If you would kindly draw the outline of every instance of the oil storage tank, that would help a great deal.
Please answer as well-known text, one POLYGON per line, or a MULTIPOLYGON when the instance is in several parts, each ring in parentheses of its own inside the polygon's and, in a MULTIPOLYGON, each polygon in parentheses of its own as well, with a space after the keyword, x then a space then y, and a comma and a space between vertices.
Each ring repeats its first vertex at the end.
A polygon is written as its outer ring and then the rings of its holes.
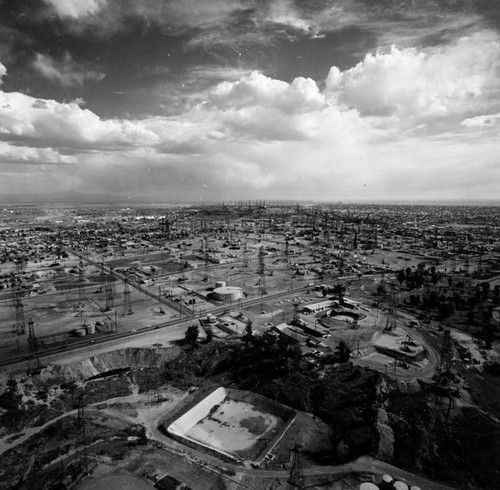
POLYGON ((222 301, 236 301, 243 298, 243 292, 241 288, 237 287, 227 286, 219 287, 213 290, 213 296, 215 300, 222 301))

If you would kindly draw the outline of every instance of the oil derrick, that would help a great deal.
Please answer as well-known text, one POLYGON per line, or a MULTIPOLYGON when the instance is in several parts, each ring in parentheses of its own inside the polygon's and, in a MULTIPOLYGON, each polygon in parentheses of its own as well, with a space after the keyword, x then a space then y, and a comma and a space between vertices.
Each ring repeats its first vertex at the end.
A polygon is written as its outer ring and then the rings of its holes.
POLYGON ((131 293, 128 280, 124 280, 124 315, 132 315, 133 313, 131 300, 130 295, 131 297, 131 293))
POLYGON ((115 293, 115 289, 113 279, 113 274, 112 276, 113 270, 110 266, 109 276, 107 276, 105 285, 106 301, 104 311, 109 311, 115 307, 114 301, 115 293))
POLYGON ((203 280, 206 281, 208 280, 208 266, 209 262, 208 243, 208 237, 203 237, 202 247, 204 263, 204 276, 203 280))
POLYGON ((345 261, 344 254, 344 250, 342 245, 341 244, 340 255, 339 268, 339 272, 340 276, 342 276, 344 272, 345 261))
POLYGON ((104 311, 108 311, 114 308, 114 294, 112 282, 108 281, 105 286, 106 300, 105 307, 104 311))
POLYGON ((107 279, 104 267, 104 263, 101 261, 99 264, 100 273, 99 280, 100 283, 99 292, 102 292, 104 288, 105 290, 106 285, 106 281, 107 279))
POLYGON ((340 223, 340 231, 339 229, 340 235, 340 241, 343 245, 344 241, 344 223, 342 220, 340 223))
POLYGON ((259 294, 262 295, 267 294, 265 280, 265 266, 264 259, 265 255, 264 248, 262 245, 259 249, 258 259, 259 261, 259 267, 258 271, 259 277, 259 294))
POLYGON ((477 263, 477 271, 480 276, 483 275, 486 271, 486 262, 483 258, 483 254, 479 255, 477 263))
POLYGON ((305 488, 305 477, 303 472, 302 457, 302 446, 297 443, 291 451, 291 465, 290 470, 289 477, 287 481, 289 490, 293 490, 297 489, 302 490, 305 488))
POLYGON ((248 248, 246 240, 244 244, 243 257, 243 267, 246 268, 248 267, 248 248))
POLYGON ((289 242, 287 239, 285 242, 285 267, 287 270, 290 266, 289 251, 289 242))
POLYGON ((29 350, 31 354, 35 354, 38 350, 38 340, 36 337, 34 329, 34 322, 30 319, 28 322, 28 342, 29 350))
POLYGON ((26 330, 25 326, 24 309, 22 301, 22 291, 18 288, 15 293, 14 303, 15 311, 15 322, 13 326, 13 334, 19 336, 25 334, 25 330, 26 330))
POLYGON ((155 369, 154 373, 150 371, 147 375, 148 377, 147 381, 148 389, 147 396, 148 398, 147 403, 150 404, 159 403, 161 400, 161 396, 159 390, 160 382, 159 373, 155 369))
POLYGON ((37 337, 35 336, 34 327, 34 323, 31 319, 28 323, 28 345, 32 360, 28 361, 27 371, 28 375, 39 374, 44 366, 43 367, 41 363, 38 354, 38 348, 39 346, 37 337))
POLYGON ((293 308, 294 306, 293 313, 293 323, 296 324, 297 324, 300 318, 299 317, 298 309, 299 305, 299 303, 293 303, 293 308))
POLYGON ((15 264, 16 274, 21 274, 23 271, 25 267, 25 262, 23 257, 19 257, 19 255, 15 260, 15 264))
POLYGON ((84 395, 83 393, 79 395, 76 426, 77 432, 75 444, 76 448, 76 461, 83 473, 88 475, 89 471, 89 464, 87 450, 87 436, 86 429, 85 408, 84 395))
POLYGON ((327 247, 323 247, 321 253, 321 276, 324 277, 326 273, 326 271, 328 264, 328 251, 327 247))
POLYGON ((397 326, 397 322, 395 314, 396 314, 396 299, 394 286, 395 285, 391 284, 390 297, 389 299, 388 312, 384 329, 384 332, 393 332, 397 326))
POLYGON ((85 303, 85 299, 84 278, 84 270, 85 272, 83 261, 81 257, 80 259, 78 269, 79 278, 78 283, 78 304, 81 309, 85 303))
POLYGON ((451 368, 452 356, 453 358, 452 351, 452 347, 450 329, 446 326, 443 332, 443 341, 441 351, 441 358, 440 369, 442 374, 449 372, 451 368))
POLYGON ((441 348, 441 361, 434 387, 435 390, 439 395, 448 397, 448 406, 446 412, 445 420, 447 423, 451 412, 455 405, 455 400, 454 398, 457 394, 457 390, 453 386, 454 377, 451 371, 451 367, 453 355, 452 348, 451 336, 449 327, 446 324, 443 334, 443 342, 441 348))

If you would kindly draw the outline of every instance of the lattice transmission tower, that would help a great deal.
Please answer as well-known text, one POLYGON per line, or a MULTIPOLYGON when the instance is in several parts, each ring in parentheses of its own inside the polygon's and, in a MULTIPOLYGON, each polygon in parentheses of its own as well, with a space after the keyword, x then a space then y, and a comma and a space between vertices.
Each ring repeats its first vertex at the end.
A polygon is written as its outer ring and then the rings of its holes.
POLYGON ((131 298, 131 293, 128 280, 124 280, 124 315, 131 315, 133 314, 131 298))
POLYGON ((288 490, 295 490, 297 489, 302 490, 305 488, 305 478, 303 470, 302 457, 302 446, 298 444, 291 450, 291 460, 292 458, 288 482, 288 490))
POLYGON ((25 323, 24 312, 24 306, 22 300, 22 291, 18 288, 15 293, 14 301, 15 315, 15 321, 13 327, 13 333, 18 336, 25 334, 26 327, 25 323))

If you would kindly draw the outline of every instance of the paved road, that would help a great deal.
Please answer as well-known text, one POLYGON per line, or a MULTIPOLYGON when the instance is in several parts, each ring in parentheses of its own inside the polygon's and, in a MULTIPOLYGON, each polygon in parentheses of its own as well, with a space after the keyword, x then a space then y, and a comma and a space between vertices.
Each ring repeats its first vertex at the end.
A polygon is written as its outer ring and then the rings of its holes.
MULTIPOLYGON (((318 476, 326 476, 334 478, 342 475, 371 473, 377 475, 389 474, 396 479, 401 479, 418 486, 423 490, 454 490, 453 487, 433 482, 419 475, 404 470, 369 456, 363 456, 351 462, 336 466, 315 466, 304 468, 307 485, 307 477, 318 476)), ((162 445, 165 450, 181 456, 207 470, 217 473, 222 477, 226 477, 226 473, 217 470, 222 467, 232 470, 236 473, 250 475, 255 477, 288 479, 289 470, 272 470, 248 468, 240 465, 223 462, 216 457, 185 446, 160 433, 157 427, 149 427, 152 432, 148 436, 162 445)), ((25 431, 26 434, 10 444, 0 443, 0 455, 24 442, 57 421, 77 412, 73 410, 62 415, 39 427, 32 428, 25 431)), ((90 405, 86 411, 95 411, 90 405)), ((124 416, 124 420, 130 423, 130 419, 124 416)))
MULTIPOLYGON (((73 351, 87 346, 109 342, 114 342, 141 334, 178 325, 198 319, 210 313, 215 315, 223 313, 236 306, 241 309, 248 308, 262 303, 271 301, 302 293, 310 287, 305 285, 290 290, 269 294, 254 298, 239 301, 232 305, 226 304, 207 309, 202 313, 193 314, 189 309, 187 315, 151 326, 138 328, 133 330, 106 334, 102 336, 97 335, 90 339, 78 340, 72 341, 64 346, 64 351, 62 351, 60 346, 39 350, 36 354, 40 359, 57 353, 73 351)), ((24 353, 12 357, 0 359, 0 366, 6 366, 23 362, 33 359, 34 354, 24 353)), ((339 278, 321 282, 324 284, 351 279, 357 276, 345 276, 339 278)), ((158 295, 154 295, 154 298, 158 299, 158 295)), ((130 283, 132 287, 135 283, 130 283)))

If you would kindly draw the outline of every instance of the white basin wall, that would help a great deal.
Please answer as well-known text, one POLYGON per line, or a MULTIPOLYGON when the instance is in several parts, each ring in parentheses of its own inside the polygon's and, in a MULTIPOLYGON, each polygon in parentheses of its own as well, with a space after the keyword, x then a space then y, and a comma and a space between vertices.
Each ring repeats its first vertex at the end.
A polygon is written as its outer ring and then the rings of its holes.
POLYGON ((219 404, 226 398, 227 394, 226 389, 222 387, 219 387, 187 412, 170 425, 167 429, 167 432, 173 435, 186 438, 186 433, 201 420, 207 416, 215 405, 219 404))

